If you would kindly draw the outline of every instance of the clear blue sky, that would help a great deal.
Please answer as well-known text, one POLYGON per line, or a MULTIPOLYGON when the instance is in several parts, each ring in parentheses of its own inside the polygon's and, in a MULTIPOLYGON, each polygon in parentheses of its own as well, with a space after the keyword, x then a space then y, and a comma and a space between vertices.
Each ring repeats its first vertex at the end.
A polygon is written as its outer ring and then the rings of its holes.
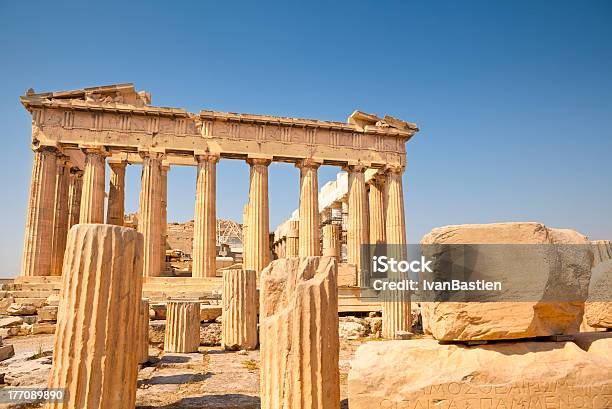
MULTIPOLYGON (((30 86, 39 91, 63 90, 129 81, 152 93, 154 105, 182 107, 194 112, 205 109, 337 120, 345 120, 354 109, 389 115, 416 122, 422 130, 408 145, 408 166, 404 178, 408 240, 414 243, 433 227, 451 224, 526 220, 576 229, 594 239, 612 237, 612 3, 608 1, 520 1, 350 2, 346 1, 212 2, 7 2, 0 2, 0 120, 3 141, 0 167, 5 194, 1 202, 0 274, 14 274, 19 269, 31 166, 30 117, 17 100, 30 86)), ((247 194, 248 166, 238 161, 223 161, 218 168, 218 217, 240 219, 247 194)), ((298 203, 298 170, 286 165, 270 166, 271 228, 284 219, 298 203)), ((169 221, 186 221, 194 216, 195 168, 173 168, 169 180, 169 221)), ((128 169, 127 211, 138 208, 139 167, 128 169)), ((321 184, 334 177, 337 168, 325 167, 320 172, 321 184)))

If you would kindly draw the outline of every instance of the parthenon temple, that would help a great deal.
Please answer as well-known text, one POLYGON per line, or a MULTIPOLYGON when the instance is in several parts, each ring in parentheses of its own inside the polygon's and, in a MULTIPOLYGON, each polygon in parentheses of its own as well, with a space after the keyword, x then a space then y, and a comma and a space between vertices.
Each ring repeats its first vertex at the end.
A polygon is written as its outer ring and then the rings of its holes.
POLYGON ((415 124, 387 116, 382 117, 357 111, 353 112, 346 123, 340 122, 201 110, 197 115, 183 109, 153 106, 149 92, 136 91, 133 84, 118 84, 69 91, 38 93, 30 89, 20 100, 32 116, 32 147, 34 155, 20 280, 27 281, 30 276, 60 276, 68 229, 76 223, 103 223, 123 226, 126 165, 142 164, 138 229, 144 236, 144 274, 145 278, 161 276, 165 256, 167 173, 172 166, 196 166, 197 170, 193 247, 192 278, 211 278, 216 276, 216 169, 218 161, 228 159, 246 161, 250 167, 249 196, 244 208, 243 228, 244 246, 243 267, 260 273, 274 257, 325 255, 336 256, 354 271, 356 286, 364 284, 367 278, 360 275, 360 245, 371 243, 405 244, 405 229, 402 176, 406 163, 406 143, 418 130, 415 124), (293 218, 281 226, 271 238, 269 225, 268 168, 272 162, 293 163, 300 171, 299 208, 293 218), (342 198, 323 192, 319 195, 317 174, 320 166, 336 166, 348 173, 333 183, 344 184, 342 198), (346 245, 341 255, 338 212, 343 206, 346 217, 346 245), (106 163, 110 170, 110 179, 105 181, 106 163))

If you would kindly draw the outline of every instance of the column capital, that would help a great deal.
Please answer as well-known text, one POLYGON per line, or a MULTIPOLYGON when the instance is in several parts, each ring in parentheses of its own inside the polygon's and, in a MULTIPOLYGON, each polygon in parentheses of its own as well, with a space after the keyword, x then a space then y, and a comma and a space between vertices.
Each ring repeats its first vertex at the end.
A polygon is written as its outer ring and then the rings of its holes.
POLYGON ((60 166, 69 166, 70 161, 70 157, 61 153, 58 153, 57 156, 57 164, 60 166))
POLYGON ((317 169, 322 165, 321 161, 318 161, 311 158, 306 158, 308 159, 302 159, 297 161, 295 165, 297 167, 301 169, 302 168, 310 168, 317 169))
POLYGON ((104 146, 100 145, 80 145, 79 148, 87 155, 98 155, 104 157, 106 157, 110 155, 108 151, 104 146))
POLYGON ((119 171, 123 171, 125 170, 128 163, 126 162, 128 161, 116 161, 110 162, 109 160, 108 164, 111 169, 116 172, 119 171))
POLYGON ((46 153, 50 153, 58 155, 60 151, 56 146, 46 145, 32 144, 31 149, 35 152, 46 153))
POLYGON ((165 152, 151 151, 143 150, 139 150, 138 153, 140 157, 144 159, 147 158, 157 160, 161 160, 165 159, 166 155, 165 152))
POLYGON ((359 163, 350 163, 342 167, 342 169, 348 172, 354 172, 363 173, 370 167, 365 164, 359 163))
POLYGON ((397 165, 387 165, 385 168, 385 172, 388 173, 401 174, 404 172, 405 168, 405 166, 397 165))
POLYGON ((220 159, 220 155, 221 154, 217 153, 205 152, 207 153, 197 153, 194 155, 196 160, 198 163, 203 162, 210 162, 217 163, 220 159))
POLYGON ((271 159, 263 158, 249 158, 245 161, 250 165, 252 166, 259 165, 268 166, 272 162, 271 159))

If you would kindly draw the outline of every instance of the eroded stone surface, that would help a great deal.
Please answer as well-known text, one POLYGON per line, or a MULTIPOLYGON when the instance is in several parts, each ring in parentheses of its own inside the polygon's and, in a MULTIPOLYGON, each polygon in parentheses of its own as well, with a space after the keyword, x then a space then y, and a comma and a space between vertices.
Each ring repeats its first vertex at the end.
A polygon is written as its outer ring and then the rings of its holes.
POLYGON ((496 223, 498 224, 448 226, 435 229, 422 239, 423 251, 450 251, 452 244, 513 244, 530 245, 528 257, 525 257, 527 247, 521 246, 522 257, 519 261, 509 248, 496 246, 487 257, 479 257, 478 270, 502 280, 507 287, 517 292, 520 302, 422 302, 422 315, 424 331, 441 340, 480 340, 525 338, 558 334, 571 334, 577 332, 580 326, 590 277, 590 268, 593 258, 590 243, 584 236, 571 230, 551 229, 539 223, 496 223), (561 288, 566 302, 556 301, 541 302, 549 296, 548 291, 556 291, 561 288), (564 246, 552 246, 554 244, 563 244, 564 246), (568 244, 579 244, 576 246, 566 246, 568 244))
POLYGON ((252 270, 234 269, 224 271, 223 278, 222 337, 222 343, 225 348, 230 350, 255 349, 258 343, 257 320, 257 306, 258 302, 257 293, 256 272, 252 270))
POLYGON ((200 343, 200 302, 187 300, 169 300, 167 304, 167 316, 164 343, 164 351, 169 352, 189 353, 197 351, 200 343))
POLYGON ((589 295, 585 304, 585 308, 584 317, 587 324, 592 327, 597 328, 612 328, 612 260, 606 260, 598 263, 591 271, 591 280, 589 286, 589 295))
POLYGON ((454 345, 441 345, 433 339, 404 341, 370 342, 360 347, 351 365, 348 381, 349 409, 398 408, 410 401, 411 407, 437 407, 444 401, 445 407, 469 408, 507 408, 516 407, 516 402, 523 402, 524 407, 560 407, 575 408, 583 406, 588 402, 589 408, 602 409, 609 407, 612 390, 612 362, 595 356, 582 350, 572 342, 530 342, 504 343, 473 347, 454 345))
POLYGON ((275 261, 262 271, 260 279, 261 383, 261 399, 263 408, 339 408, 340 395, 338 358, 339 352, 337 302, 336 261, 333 257, 294 257, 275 261))

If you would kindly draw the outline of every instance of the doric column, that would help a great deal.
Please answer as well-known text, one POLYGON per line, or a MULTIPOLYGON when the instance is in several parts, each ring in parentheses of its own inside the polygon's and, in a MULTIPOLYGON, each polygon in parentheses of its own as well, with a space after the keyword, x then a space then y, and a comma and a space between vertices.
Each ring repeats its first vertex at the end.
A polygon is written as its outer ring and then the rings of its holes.
POLYGON ((247 258, 247 264, 243 267, 248 270, 254 270, 258 274, 269 264, 270 258, 269 233, 268 171, 268 166, 271 161, 266 159, 249 159, 250 169, 250 179, 248 213, 247 219, 248 227, 247 231, 249 236, 247 241, 249 254, 247 258))
POLYGON ((257 316, 258 299, 257 294, 256 274, 253 270, 234 269, 224 271, 222 297, 223 304, 222 311, 222 344, 226 350, 240 350, 244 349, 251 350, 256 348, 258 343, 257 316))
POLYGON ((124 222, 125 206, 125 174, 127 162, 122 161, 120 162, 109 162, 110 174, 109 188, 107 210, 107 224, 123 226, 124 222))
POLYGON ((299 234, 299 221, 289 221, 289 226, 286 239, 286 257, 297 257, 299 254, 299 243, 300 239, 299 234))
POLYGON ((166 268, 166 254, 167 232, 167 179, 168 173, 170 166, 162 163, 161 172, 161 208, 160 239, 160 271, 164 272, 166 268))
POLYGON ((61 292, 51 372, 49 378, 48 388, 65 388, 65 399, 63 403, 49 403, 45 408, 133 409, 135 405, 137 382, 137 324, 142 288, 142 236, 133 229, 99 224, 82 224, 74 227, 69 231, 62 288, 61 292))
MULTIPOLYGON (((406 235, 402 180, 403 167, 392 167, 387 170, 385 186, 386 220, 386 227, 387 255, 398 260, 405 259, 406 255, 406 235)), ((410 294, 406 291, 387 291, 382 293, 382 313, 383 317, 382 330, 382 338, 395 339, 399 331, 411 331, 411 317, 410 294)), ((405 275, 399 271, 395 272, 391 271, 388 275, 389 279, 396 281, 406 279, 405 275)))
POLYGON ((82 192, 79 223, 104 223, 105 169, 105 160, 106 152, 103 147, 96 147, 94 148, 85 148, 84 150, 86 157, 85 168, 83 177, 82 192))
POLYGON ((369 183, 369 243, 373 245, 376 244, 382 244, 386 242, 385 224, 384 191, 384 182, 380 176, 374 176, 369 183))
POLYGON ((368 226, 368 212, 367 195, 364 172, 367 167, 360 165, 350 165, 347 167, 348 175, 348 215, 347 238, 347 263, 355 265, 358 273, 357 282, 358 286, 367 286, 369 281, 366 271, 362 271, 362 250, 361 246, 368 243, 369 239, 368 226))
POLYGON ((167 305, 167 313, 164 344, 164 352, 186 353, 197 352, 200 342, 200 302, 189 300, 168 300, 167 305))
POLYGON ((82 185, 83 171, 75 167, 73 167, 70 171, 68 190, 68 230, 74 225, 79 223, 80 215, 80 205, 82 193, 82 185))
POLYGON ((163 155, 155 152, 141 152, 143 159, 141 182, 140 204, 138 224, 138 231, 142 233, 144 237, 143 268, 143 272, 144 276, 160 276, 160 246, 161 202, 162 187, 161 184, 161 163, 163 155))
POLYGON ((299 216, 299 257, 321 255, 320 246, 320 230, 318 194, 318 184, 317 171, 320 164, 311 160, 306 160, 299 161, 296 165, 300 170, 300 193, 299 216))
POLYGON ((70 176, 70 164, 67 156, 59 156, 57 162, 55 189, 54 199, 55 205, 53 221, 52 263, 51 270, 51 275, 59 277, 62 273, 62 267, 68 230, 68 187, 70 176))
POLYGON ((29 197, 22 260, 22 276, 33 276, 37 275, 44 276, 49 275, 51 271, 52 249, 50 245, 53 235, 53 225, 56 166, 56 148, 44 147, 34 148, 34 154, 31 177, 29 197))
POLYGON ((219 156, 212 154, 198 155, 196 157, 198 163, 197 168, 196 193, 193 247, 192 256, 193 262, 192 277, 214 277, 216 274, 216 166, 219 156))
POLYGON ((243 210, 242 236, 243 251, 242 256, 242 266, 246 266, 251 264, 250 257, 249 242, 250 238, 248 231, 248 203, 244 205, 243 210))
POLYGON ((302 408, 315 409, 340 409, 340 399, 337 269, 337 261, 329 257, 302 257, 276 260, 261 273, 260 282, 260 380, 261 407, 268 409, 302 408))
POLYGON ((390 167, 386 173, 385 191, 386 197, 386 211, 385 218, 386 240, 387 244, 406 246, 406 232, 404 206, 402 179, 403 168, 399 167, 390 167))
POLYGON ((149 300, 143 297, 140 302, 137 326, 137 349, 138 363, 143 364, 149 360, 149 300))
POLYGON ((330 223, 323 226, 323 256, 327 256, 334 257, 338 260, 340 259, 340 226, 336 224, 330 223))

